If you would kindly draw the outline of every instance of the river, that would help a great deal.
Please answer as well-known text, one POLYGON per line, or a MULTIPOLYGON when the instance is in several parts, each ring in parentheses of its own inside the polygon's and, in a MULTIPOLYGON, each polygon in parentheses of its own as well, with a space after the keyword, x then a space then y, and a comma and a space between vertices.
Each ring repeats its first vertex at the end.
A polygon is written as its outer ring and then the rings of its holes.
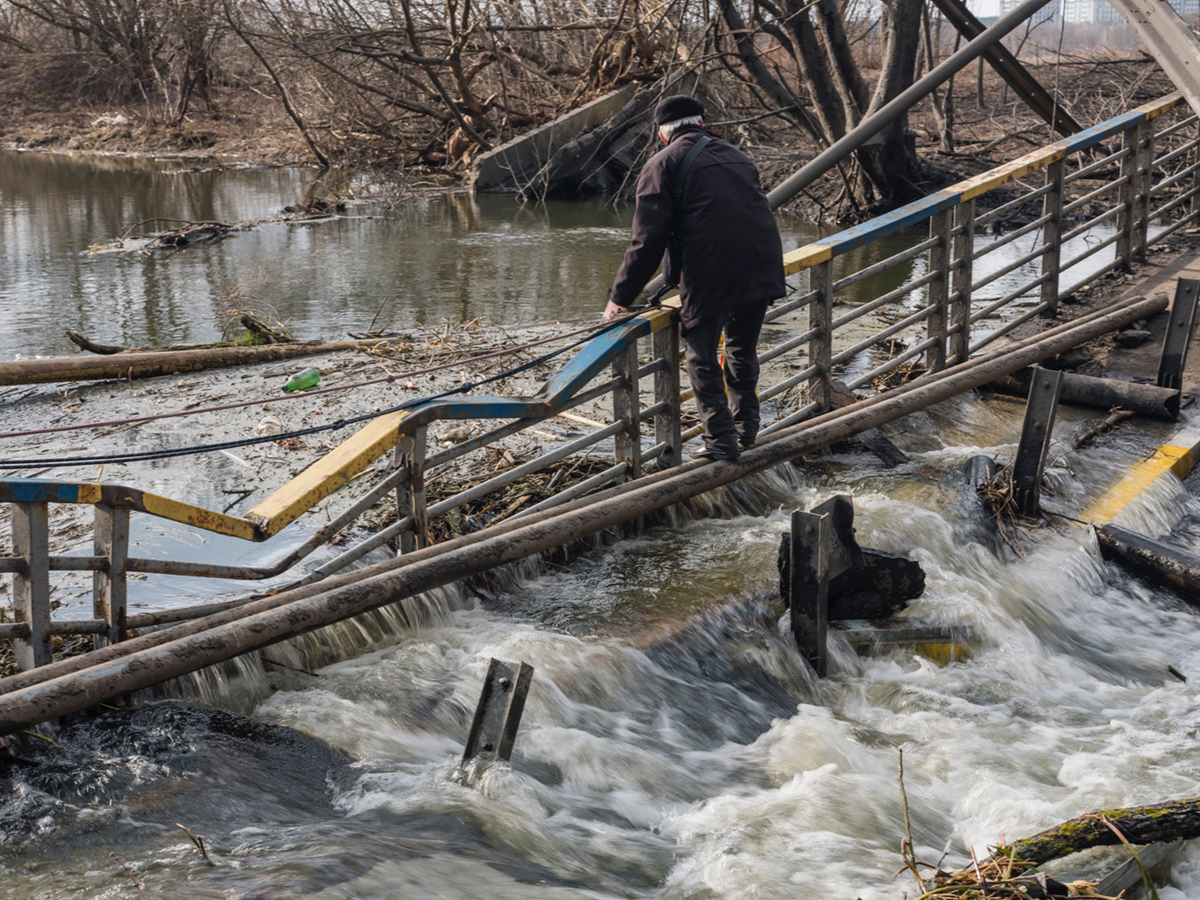
MULTIPOLYGON (((595 201, 521 205, 508 196, 387 191, 392 202, 370 201, 372 184, 364 176, 291 168, 221 168, 189 161, 0 151, 0 359, 78 353, 64 332, 71 329, 100 344, 135 347, 211 342, 222 338, 221 312, 231 307, 262 309, 304 339, 336 339, 348 333, 475 320, 501 324, 569 318, 600 311, 628 240, 632 208, 595 201), (166 230, 194 220, 244 224, 274 218, 309 196, 343 198, 350 204, 337 216, 312 222, 272 222, 178 249, 121 252, 93 251, 127 235, 166 230)), ((925 272, 923 257, 848 289, 843 300, 871 298, 925 272)), ((856 268, 902 250, 925 236, 919 227, 853 252, 844 262, 856 268)), ((980 279, 1031 249, 1040 238, 1036 232, 979 261, 974 275, 980 279)), ((823 232, 811 223, 783 216, 779 221, 785 250, 805 245, 823 232)), ((1026 265, 988 287, 997 296, 1027 280, 1034 270, 1026 265)), ((1112 231, 1104 226, 1077 238, 1066 249, 1071 254, 1112 231)), ((1093 267, 1112 257, 1111 252, 1087 261, 1093 267)))
MULTIPOLYGON (((1196 795, 1200 619, 1182 603, 1102 563, 1090 535, 1060 518, 1053 528, 1023 529, 1012 547, 999 540, 953 470, 975 452, 1010 460, 1021 424, 1020 403, 960 398, 905 420, 895 438, 914 463, 889 471, 862 454, 839 454, 773 472, 674 521, 542 573, 529 567, 481 592, 438 591, 268 653, 275 663, 247 659, 197 675, 172 693, 199 698, 214 711, 195 714, 173 700, 132 713, 113 710, 28 741, 7 767, 0 821, 0 897, 22 898, 380 898, 893 900, 918 893, 900 869, 905 813, 897 777, 900 753, 916 855, 928 863, 963 867, 1002 838, 1022 837, 1086 811, 1196 795), (906 647, 859 655, 835 646, 828 679, 809 678, 773 611, 776 548, 791 511, 839 493, 853 496, 861 544, 911 556, 925 567, 928 587, 913 609, 938 621, 971 623, 981 640, 966 658, 940 665, 906 647), (489 657, 529 661, 537 670, 511 764, 463 768, 458 761, 489 657), (1190 677, 1185 685, 1166 674, 1168 664, 1190 677)), ((304 337, 365 328, 387 296, 394 321, 571 316, 596 309, 626 240, 627 213, 596 205, 522 209, 503 198, 417 198, 401 211, 310 226, 267 226, 177 253, 85 255, 87 244, 116 236, 156 206, 139 207, 138 178, 169 179, 182 218, 245 219, 272 214, 313 175, 281 170, 211 174, 212 195, 201 204, 186 189, 190 176, 138 175, 140 162, 60 162, 109 169, 126 181, 131 197, 89 191, 86 173, 61 193, 18 178, 4 155, 3 308, 7 353, 65 352, 54 330, 71 322, 100 342, 161 343, 211 336, 213 303, 251 264, 269 267, 287 282, 272 298, 304 337), (13 205, 43 198, 40 226, 14 225, 13 205)), ((1168 431, 1149 424, 1064 457, 1051 473, 1056 505, 1077 511, 1168 431)), ((1167 485, 1129 513, 1133 526, 1193 533, 1200 506, 1185 488, 1167 485)), ((1172 866, 1161 900, 1200 897, 1200 853, 1187 847, 1172 866)), ((1071 873, 1103 872, 1114 851, 1071 861, 1071 873)), ((1058 428, 1068 430, 1086 415, 1063 409, 1058 428)))

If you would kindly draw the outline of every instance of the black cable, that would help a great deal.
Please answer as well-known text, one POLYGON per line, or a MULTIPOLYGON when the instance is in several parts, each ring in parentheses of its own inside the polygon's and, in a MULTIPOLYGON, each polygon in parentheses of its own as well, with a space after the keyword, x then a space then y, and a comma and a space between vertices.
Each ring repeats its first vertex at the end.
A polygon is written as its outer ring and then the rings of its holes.
MULTIPOLYGON (((336 431, 344 427, 467 392, 484 385, 514 376, 589 342, 599 335, 629 321, 631 316, 598 327, 595 332, 565 346, 537 357, 514 368, 497 373, 484 379, 464 384, 436 395, 414 398, 386 409, 338 420, 334 422, 293 431, 215 443, 170 449, 98 456, 31 459, 0 460, 0 468, 17 469, 39 468, 49 466, 96 465, 146 461, 184 456, 232 449, 305 436, 324 431, 336 431)), ((637 314, 642 309, 632 309, 630 313, 637 314)))

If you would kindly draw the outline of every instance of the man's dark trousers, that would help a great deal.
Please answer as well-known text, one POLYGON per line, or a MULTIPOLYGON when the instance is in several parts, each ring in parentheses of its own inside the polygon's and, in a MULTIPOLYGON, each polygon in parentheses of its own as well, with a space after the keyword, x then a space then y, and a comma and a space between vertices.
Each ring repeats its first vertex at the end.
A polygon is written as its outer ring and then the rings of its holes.
POLYGON ((705 431, 705 444, 734 455, 738 452, 739 439, 744 446, 753 443, 760 424, 759 401, 755 391, 760 373, 756 348, 769 301, 764 299, 740 304, 711 316, 707 316, 685 329, 687 370, 695 393, 700 419, 705 431), (725 335, 724 370, 720 361, 719 340, 722 331, 725 335))

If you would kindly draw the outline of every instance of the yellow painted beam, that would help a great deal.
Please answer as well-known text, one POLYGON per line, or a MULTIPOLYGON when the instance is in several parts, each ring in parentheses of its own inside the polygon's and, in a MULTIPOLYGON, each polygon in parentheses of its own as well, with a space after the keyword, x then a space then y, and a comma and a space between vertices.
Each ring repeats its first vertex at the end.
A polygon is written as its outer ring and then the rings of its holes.
POLYGON ((1108 523, 1158 478, 1167 472, 1171 472, 1181 479, 1187 476, 1193 468, 1195 455, 1200 448, 1200 435, 1180 435, 1184 440, 1158 448, 1151 456, 1139 462, 1121 479, 1090 505, 1081 516, 1083 520, 1099 525, 1108 523))
POLYGON ((785 254, 783 258, 785 275, 791 275, 831 259, 833 254, 831 247, 821 243, 811 243, 785 254))
POLYGON ((80 483, 78 486, 78 498, 76 502, 82 504, 95 504, 101 500, 102 492, 102 485, 99 483, 80 483))
POLYGON ((138 488, 120 485, 79 484, 79 496, 75 503, 106 504, 118 508, 138 511, 212 532, 232 536, 251 541, 261 539, 252 522, 236 516, 232 516, 144 491, 138 488))
POLYGON ((231 536, 250 541, 261 540, 262 537, 251 521, 195 506, 158 495, 146 493, 142 495, 141 509, 155 516, 200 528, 207 531, 231 536))
POLYGON ((274 535, 320 501, 333 493, 363 471, 384 453, 396 446, 405 435, 401 429, 408 412, 397 412, 382 416, 370 422, 352 437, 315 462, 290 482, 265 499, 247 514, 246 518, 255 523, 264 536, 274 535))

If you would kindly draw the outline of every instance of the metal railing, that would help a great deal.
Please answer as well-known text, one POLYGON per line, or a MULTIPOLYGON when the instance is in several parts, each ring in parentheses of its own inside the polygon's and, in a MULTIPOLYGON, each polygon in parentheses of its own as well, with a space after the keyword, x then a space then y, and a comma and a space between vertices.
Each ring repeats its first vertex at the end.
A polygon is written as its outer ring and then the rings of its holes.
MULTIPOLYGON (((0 501, 12 506, 12 555, 0 558, 0 571, 13 574, 15 623, 0 624, 0 638, 11 639, 22 670, 47 663, 53 635, 93 635, 97 645, 123 640, 131 630, 197 617, 248 602, 235 600, 129 615, 126 579, 136 573, 257 581, 282 576, 390 494, 396 497, 396 521, 294 581, 290 587, 319 581, 393 540, 404 554, 428 545, 431 524, 531 474, 599 450, 612 457, 600 470, 536 503, 509 511, 513 517, 541 511, 610 484, 639 478, 647 465, 677 466, 684 441, 700 433, 700 426, 684 429, 684 406, 692 394, 680 390, 680 337, 677 311, 666 308, 645 313, 591 341, 533 398, 480 397, 438 402, 381 416, 244 515, 231 516, 118 485, 31 479, 0 480, 0 501), (134 511, 247 540, 265 541, 373 466, 385 470, 373 488, 269 566, 237 566, 131 556, 130 517, 134 511), (438 502, 427 502, 427 479, 502 440, 564 413, 593 429, 438 502), (49 505, 57 503, 92 505, 95 513, 92 555, 51 555, 49 505), (50 616, 51 571, 91 571, 94 577, 92 618, 57 621, 50 616), (487 431, 441 450, 430 447, 429 426, 444 420, 490 420, 487 431), (611 397, 611 420, 600 422, 568 412, 611 397)), ((877 386, 903 366, 935 370, 961 362, 1036 316, 1054 317, 1059 301, 1112 269, 1135 265, 1150 246, 1200 218, 1200 156, 1195 117, 1176 114, 1181 99, 1173 96, 1127 113, 914 203, 784 255, 785 270, 797 287, 768 312, 766 334, 784 333, 778 343, 762 349, 764 411, 775 410, 764 436, 831 408, 838 392, 877 386), (905 245, 884 259, 862 265, 854 251, 881 246, 885 238, 905 245), (1026 239, 1032 245, 998 264, 993 255, 1026 239), (978 209, 983 196, 999 201, 985 211, 978 209), (1022 218, 1017 228, 1002 229, 1013 216, 1022 218), (1111 259, 1092 259, 1111 247, 1111 259), (1120 150, 1103 149, 1118 137, 1120 150)))

